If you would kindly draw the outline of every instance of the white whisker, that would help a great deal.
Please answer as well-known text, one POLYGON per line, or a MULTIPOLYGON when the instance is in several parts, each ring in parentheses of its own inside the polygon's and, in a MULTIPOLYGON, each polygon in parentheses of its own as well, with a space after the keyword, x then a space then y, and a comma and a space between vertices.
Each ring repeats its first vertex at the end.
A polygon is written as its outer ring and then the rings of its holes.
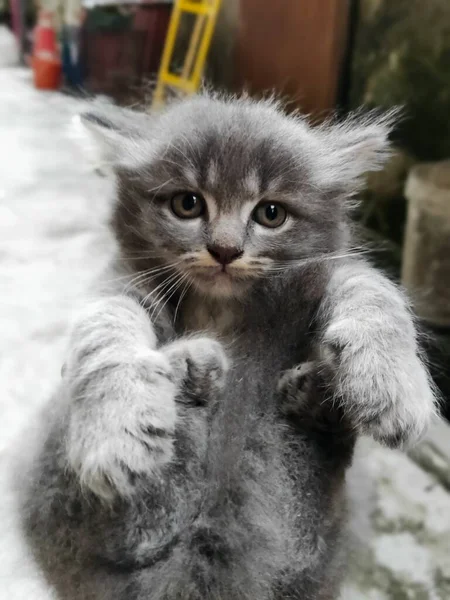
POLYGON ((360 250, 356 251, 351 251, 337 254, 332 252, 304 259, 294 259, 285 261, 281 261, 275 264, 275 266, 269 266, 266 270, 270 272, 279 271, 284 271, 293 268, 305 266, 311 264, 323 262, 331 260, 335 260, 358 256, 369 253, 369 250, 360 250))
POLYGON ((131 287, 139 285, 144 285, 150 281, 156 277, 154 276, 164 273, 173 269, 179 264, 179 261, 175 261, 177 262, 162 266, 154 267, 146 271, 142 272, 131 279, 125 287, 123 292, 126 293, 131 287))
POLYGON ((169 281, 166 280, 165 284, 160 291, 157 298, 155 300, 151 305, 149 309, 150 315, 150 319, 154 322, 154 317, 157 308, 160 304, 165 298, 167 293, 173 288, 173 286, 178 284, 180 280, 180 276, 182 279, 184 276, 177 272, 171 277, 169 281))
POLYGON ((173 322, 176 323, 178 311, 180 307, 182 301, 186 294, 188 290, 192 285, 192 281, 187 274, 187 283, 185 287, 183 289, 181 293, 177 304, 175 309, 173 322))
POLYGON ((174 181, 174 179, 172 178, 164 182, 160 185, 150 189, 146 190, 147 193, 155 195, 164 187, 174 181))
POLYGON ((139 302, 143 307, 151 296, 156 295, 156 298, 153 299, 152 303, 148 309, 150 312, 153 308, 155 301, 160 297, 158 292, 162 287, 162 291, 168 285, 170 285, 173 280, 179 275, 177 272, 171 274, 165 279, 157 286, 153 289, 139 302))
POLYGON ((139 273, 132 275, 134 274, 130 273, 116 277, 106 279, 106 283, 111 283, 120 281, 125 280, 129 280, 134 281, 135 279, 140 277, 144 275, 150 274, 153 270, 153 268, 147 270, 138 272, 139 273))
POLYGON ((167 298, 155 316, 153 320, 156 322, 159 317, 159 316, 164 309, 170 299, 176 292, 181 286, 185 280, 186 280, 187 276, 185 273, 184 275, 182 275, 180 279, 175 282, 175 283, 170 289, 166 291, 166 294, 168 294, 167 298))

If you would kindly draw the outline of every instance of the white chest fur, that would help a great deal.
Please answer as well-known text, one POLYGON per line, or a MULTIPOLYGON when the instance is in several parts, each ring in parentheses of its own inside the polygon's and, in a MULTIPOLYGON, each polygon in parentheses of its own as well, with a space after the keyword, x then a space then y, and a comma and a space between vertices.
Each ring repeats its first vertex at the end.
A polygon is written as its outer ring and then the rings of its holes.
POLYGON ((208 333, 220 338, 229 338, 236 334, 236 326, 238 321, 239 309, 235 302, 211 300, 196 296, 191 296, 186 302, 183 308, 183 324, 184 328, 187 333, 208 333))

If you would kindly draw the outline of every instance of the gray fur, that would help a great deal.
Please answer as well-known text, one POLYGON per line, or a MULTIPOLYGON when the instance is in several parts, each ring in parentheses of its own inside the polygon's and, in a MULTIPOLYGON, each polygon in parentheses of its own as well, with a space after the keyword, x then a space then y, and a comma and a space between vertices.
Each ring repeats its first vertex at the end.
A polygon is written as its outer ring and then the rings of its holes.
POLYGON ((277 103, 207 96, 192 98, 149 117, 112 108, 84 116, 117 178, 117 202, 113 223, 121 251, 102 289, 102 296, 76 319, 60 390, 44 417, 48 435, 27 476, 23 510, 25 528, 47 577, 65 599, 89 600, 330 600, 336 596, 342 574, 343 525, 345 520, 345 476, 358 432, 367 432, 393 447, 421 434, 434 412, 435 402, 427 374, 418 353, 415 328, 406 300, 394 286, 359 258, 352 258, 346 208, 367 168, 378 168, 386 150, 391 118, 355 119, 314 129, 298 116, 285 117, 277 103), (208 208, 205 217, 189 221, 176 218, 169 209, 170 197, 180 191, 201 192, 208 208), (268 231, 250 218, 261 199, 282 202, 290 216, 282 227, 268 231), (243 252, 223 276, 206 249, 207 244, 229 244, 243 252))

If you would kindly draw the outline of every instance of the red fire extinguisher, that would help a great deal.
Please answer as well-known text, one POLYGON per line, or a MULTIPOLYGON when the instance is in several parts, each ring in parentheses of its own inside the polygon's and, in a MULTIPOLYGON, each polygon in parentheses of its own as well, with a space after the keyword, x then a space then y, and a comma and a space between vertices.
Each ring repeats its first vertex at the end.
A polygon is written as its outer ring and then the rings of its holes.
POLYGON ((47 11, 42 10, 39 14, 38 21, 34 31, 34 41, 33 48, 32 65, 35 87, 39 89, 55 90, 60 87, 62 67, 59 52, 58 44, 53 21, 52 13, 47 11))

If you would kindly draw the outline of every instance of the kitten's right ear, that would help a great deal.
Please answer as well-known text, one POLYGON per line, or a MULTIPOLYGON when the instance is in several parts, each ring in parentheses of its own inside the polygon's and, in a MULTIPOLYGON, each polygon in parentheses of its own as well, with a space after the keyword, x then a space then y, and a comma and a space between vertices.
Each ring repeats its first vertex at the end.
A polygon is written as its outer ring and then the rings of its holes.
POLYGON ((152 121, 149 115, 119 108, 112 105, 104 105, 100 106, 96 103, 92 103, 88 110, 73 118, 73 130, 77 138, 82 142, 84 150, 93 161, 99 166, 138 168, 141 163, 148 159, 151 151, 150 137, 148 135, 152 121))
POLYGON ((367 172, 380 170, 390 155, 389 136, 401 115, 401 109, 395 108, 385 113, 375 111, 365 114, 358 112, 350 116, 342 122, 338 123, 327 122, 313 131, 319 143, 319 149, 317 153, 320 168, 316 169, 316 185, 323 188, 336 189, 351 195, 358 191, 364 183, 363 177, 367 172))

